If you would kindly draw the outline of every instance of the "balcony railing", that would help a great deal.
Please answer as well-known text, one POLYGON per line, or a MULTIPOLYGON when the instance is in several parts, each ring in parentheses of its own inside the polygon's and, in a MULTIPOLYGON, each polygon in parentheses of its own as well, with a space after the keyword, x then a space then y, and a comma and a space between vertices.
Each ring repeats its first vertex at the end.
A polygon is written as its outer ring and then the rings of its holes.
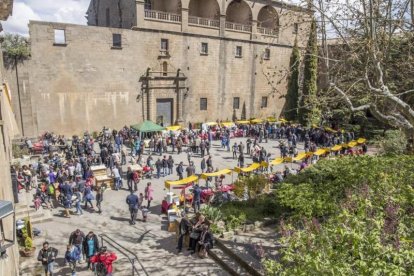
POLYGON ((144 17, 146 18, 163 21, 176 22, 181 22, 182 18, 181 15, 177 14, 169 13, 160 11, 150 10, 145 10, 144 13, 144 17))
POLYGON ((278 29, 273 29, 258 27, 257 29, 258 33, 260 33, 264 35, 273 36, 278 36, 278 29))
POLYGON ((233 30, 241 32, 247 32, 251 33, 252 31, 252 25, 248 25, 236 23, 230 22, 226 22, 225 26, 227 30, 228 29, 233 30))
POLYGON ((207 27, 219 28, 220 26, 220 21, 218 20, 211 19, 207 18, 203 18, 191 16, 189 16, 189 18, 188 23, 194 25, 209 26, 207 27))

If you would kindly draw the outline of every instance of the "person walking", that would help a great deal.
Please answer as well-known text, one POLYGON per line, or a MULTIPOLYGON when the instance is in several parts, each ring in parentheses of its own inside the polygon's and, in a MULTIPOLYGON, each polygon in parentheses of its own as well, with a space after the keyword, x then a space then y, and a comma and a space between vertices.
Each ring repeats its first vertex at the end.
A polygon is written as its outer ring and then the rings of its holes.
POLYGON ((42 263, 45 273, 46 276, 53 276, 54 264, 56 258, 58 253, 58 250, 52 247, 49 247, 49 243, 47 241, 43 243, 43 247, 42 248, 39 252, 37 260, 42 263))
POLYGON ((96 264, 95 269, 96 275, 101 276, 112 276, 113 268, 113 262, 118 259, 117 258, 116 254, 112 252, 108 252, 106 247, 104 246, 103 246, 98 254, 92 256, 90 260, 92 264, 96 264))
POLYGON ((170 155, 167 161, 168 171, 168 175, 174 174, 173 173, 174 161, 171 155, 170 155))
POLYGON ((67 250, 65 254, 65 263, 69 265, 71 271, 71 275, 74 276, 76 276, 76 268, 77 262, 79 262, 81 258, 81 253, 78 247, 74 246, 75 245, 68 244, 67 246, 67 250))
POLYGON ((179 162, 181 163, 177 166, 176 170, 178 177, 179 175, 179 180, 183 179, 183 174, 184 170, 183 166, 183 162, 179 162))
MULTIPOLYGON (((83 232, 79 229, 77 229, 73 232, 72 232, 69 238, 69 245, 73 245, 77 247, 79 250, 79 252, 83 252, 83 242, 85 238, 85 236, 83 232)), ((82 261, 82 255, 79 260, 80 261, 82 261)))
POLYGON ((98 209, 98 213, 100 214, 102 213, 101 206, 103 199, 103 190, 102 188, 98 188, 97 190, 96 197, 96 206, 98 209))
POLYGON ((117 191, 121 188, 122 184, 122 181, 121 176, 119 170, 120 169, 116 166, 114 166, 112 170, 112 176, 113 176, 115 180, 114 179, 115 183, 115 190, 117 191))
POLYGON ((138 210, 139 200, 137 195, 132 191, 131 190, 130 195, 128 195, 126 199, 126 203, 128 204, 131 218, 130 223, 130 224, 134 225, 135 223, 136 218, 138 210))
POLYGON ((154 191, 151 185, 151 182, 149 182, 148 181, 147 186, 145 189, 145 198, 148 202, 147 205, 147 209, 151 208, 150 207, 151 202, 153 199, 153 193, 154 191))
POLYGON ((202 191, 198 184, 196 184, 193 191, 193 199, 194 209, 194 213, 196 213, 200 210, 201 198, 201 193, 202 191))
POLYGON ((96 235, 93 231, 90 231, 86 237, 83 242, 83 248, 84 252, 83 252, 86 258, 87 266, 88 269, 92 269, 90 259, 93 256, 98 252, 99 246, 99 241, 96 235))
POLYGON ((133 187, 133 172, 130 166, 129 168, 128 166, 126 176, 127 180, 127 184, 129 191, 132 191, 133 187))
POLYGON ((237 143, 235 142, 232 148, 233 158, 233 159, 237 159, 237 155, 238 147, 237 143))
POLYGON ((206 161, 204 157, 203 157, 201 161, 201 170, 203 174, 206 169, 206 161))
POLYGON ((155 163, 155 165, 157 173, 157 178, 160 178, 161 174, 162 164, 162 162, 159 157, 158 159, 155 163))
POLYGON ((75 190, 75 194, 76 198, 75 198, 76 214, 78 215, 82 215, 83 213, 81 206, 82 199, 82 195, 80 191, 76 189, 75 190))

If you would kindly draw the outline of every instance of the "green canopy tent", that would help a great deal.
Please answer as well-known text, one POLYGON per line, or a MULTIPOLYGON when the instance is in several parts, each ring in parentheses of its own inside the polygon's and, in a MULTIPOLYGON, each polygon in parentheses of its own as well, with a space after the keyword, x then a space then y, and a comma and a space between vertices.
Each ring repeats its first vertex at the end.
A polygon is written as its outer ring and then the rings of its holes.
POLYGON ((165 130, 165 128, 157 124, 156 124, 151 121, 146 120, 146 121, 143 122, 135 125, 131 125, 131 129, 132 128, 140 132, 140 137, 142 133, 148 133, 157 132, 165 130))

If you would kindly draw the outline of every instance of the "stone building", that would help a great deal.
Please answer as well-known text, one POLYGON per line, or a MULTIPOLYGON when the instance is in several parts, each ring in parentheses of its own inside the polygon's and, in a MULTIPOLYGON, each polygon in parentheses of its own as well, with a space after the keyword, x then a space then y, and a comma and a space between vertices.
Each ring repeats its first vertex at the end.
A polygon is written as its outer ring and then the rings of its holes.
POLYGON ((105 126, 117 128, 147 119, 168 125, 179 123, 231 120, 234 114, 237 118, 279 116, 283 108, 287 81, 285 77, 294 40, 298 39, 300 46, 305 47, 311 14, 308 10, 276 1, 260 0, 247 1, 243 0, 118 0, 92 0, 87 12, 88 26, 46 22, 31 21, 29 25, 31 42, 31 59, 25 63, 24 75, 20 79, 24 102, 23 123, 26 136, 37 135, 45 131, 52 131, 63 134, 78 134, 85 130, 98 130, 105 126))
MULTIPOLYGON (((12 108, 11 100, 12 96, 8 84, 3 64, 3 59, 0 54, 0 77, 1 81, 0 90, 0 179, 1 177, 0 186, 0 275, 19 275, 19 257, 17 244, 15 240, 15 219, 12 213, 5 217, 4 207, 10 204, 14 206, 16 202, 12 187, 10 168, 12 156, 12 139, 19 134, 18 128, 12 108)), ((13 0, 4 0, 0 2, 0 20, 5 21, 12 12, 13 0)))

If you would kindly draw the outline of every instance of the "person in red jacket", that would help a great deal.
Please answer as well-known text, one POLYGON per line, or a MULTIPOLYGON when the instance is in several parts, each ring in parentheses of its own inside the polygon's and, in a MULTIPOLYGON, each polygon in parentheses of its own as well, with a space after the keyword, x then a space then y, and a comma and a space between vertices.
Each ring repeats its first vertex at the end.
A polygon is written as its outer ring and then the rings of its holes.
POLYGON ((116 259, 117 261, 117 256, 112 252, 107 252, 107 247, 103 246, 98 254, 91 257, 89 261, 93 264, 97 264, 95 266, 97 274, 97 275, 102 276, 112 276, 113 268, 112 262, 113 263, 116 259))

